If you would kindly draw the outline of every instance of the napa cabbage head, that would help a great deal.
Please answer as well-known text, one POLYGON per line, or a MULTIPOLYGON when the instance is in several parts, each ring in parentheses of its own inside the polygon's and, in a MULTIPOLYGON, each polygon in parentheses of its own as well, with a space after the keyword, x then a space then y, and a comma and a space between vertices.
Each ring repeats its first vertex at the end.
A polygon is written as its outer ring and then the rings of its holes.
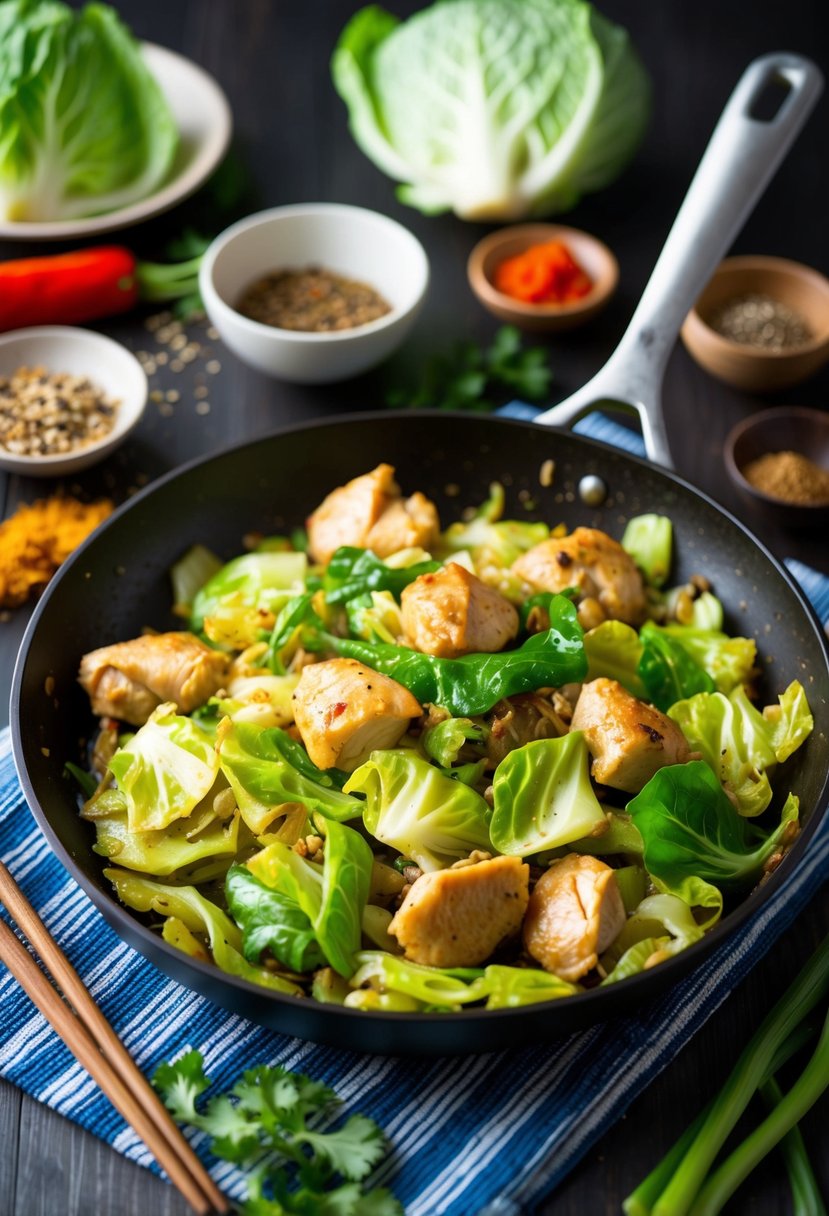
POLYGON ((139 46, 111 7, 91 3, 77 13, 64 3, 32 0, 5 0, 0 5, 0 218, 16 221, 65 220, 112 211, 145 198, 162 184, 171 169, 179 141, 176 126, 162 91, 143 60, 139 46))
POLYGON ((624 30, 601 17, 585 0, 441 0, 402 23, 375 4, 359 11, 344 29, 332 59, 333 82, 348 107, 351 132, 359 145, 382 171, 402 183, 399 198, 429 214, 451 209, 469 220, 508 220, 563 211, 573 206, 582 194, 600 189, 614 180, 637 148, 649 114, 648 78, 624 30))

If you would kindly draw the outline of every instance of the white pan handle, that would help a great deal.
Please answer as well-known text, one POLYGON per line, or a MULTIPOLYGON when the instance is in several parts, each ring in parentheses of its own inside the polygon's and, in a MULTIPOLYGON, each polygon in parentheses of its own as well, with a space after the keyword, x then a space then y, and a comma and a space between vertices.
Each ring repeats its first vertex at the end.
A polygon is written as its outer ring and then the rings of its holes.
POLYGON ((647 454, 653 462, 672 468, 661 404, 661 387, 667 362, 682 323, 763 192, 821 94, 824 79, 815 64, 801 56, 778 51, 754 60, 746 69, 724 109, 634 315, 614 354, 592 380, 568 399, 538 416, 536 421, 546 425, 568 426, 603 400, 628 404, 640 414, 647 454), (789 89, 772 120, 765 121, 752 115, 763 91, 772 87, 789 89))

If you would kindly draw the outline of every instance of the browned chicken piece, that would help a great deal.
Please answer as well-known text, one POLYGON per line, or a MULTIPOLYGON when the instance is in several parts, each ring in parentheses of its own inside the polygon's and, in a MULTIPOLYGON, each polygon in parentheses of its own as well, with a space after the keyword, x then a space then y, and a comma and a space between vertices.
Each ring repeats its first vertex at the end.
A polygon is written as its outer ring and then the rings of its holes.
POLYGON ((571 730, 582 730, 593 761, 591 773, 596 781, 627 793, 638 793, 660 767, 686 762, 690 756, 689 746, 679 727, 660 711, 630 694, 614 679, 600 678, 583 685, 571 722, 571 730))
POLYGON ((559 539, 551 538, 540 543, 521 555, 512 566, 514 573, 532 586, 543 591, 557 592, 575 586, 583 599, 595 599, 606 617, 635 625, 643 620, 646 604, 642 577, 633 560, 617 542, 601 530, 579 527, 569 535, 559 539))
POLYGON ((309 554, 316 562, 327 563, 340 546, 371 548, 379 557, 386 557, 399 549, 417 545, 427 547, 436 540, 439 532, 439 519, 434 505, 419 492, 404 501, 391 465, 383 463, 370 472, 353 479, 330 493, 307 520, 309 554))
POLYGON ((523 940, 528 953, 546 970, 569 982, 577 981, 596 966, 599 956, 617 937, 627 918, 613 869, 597 858, 585 855, 570 854, 553 863, 538 880, 530 897, 523 928, 523 940))
POLYGON ((409 691, 392 679, 351 658, 336 658, 304 667, 293 697, 295 721, 311 760, 321 769, 336 767, 350 773, 367 759, 373 750, 393 747, 406 731, 411 720, 422 713, 421 706, 409 691))
POLYGON ((404 548, 418 547, 429 550, 436 544, 440 531, 440 523, 437 510, 433 503, 419 491, 405 499, 400 498, 389 505, 368 533, 364 545, 382 559, 404 548))
POLYGON ((222 686, 228 671, 228 659, 224 654, 209 647, 192 634, 183 631, 159 634, 151 634, 98 649, 85 655, 81 661, 79 681, 90 697, 93 712, 102 716, 110 716, 137 726, 142 726, 160 704, 173 701, 181 712, 188 713, 204 702, 222 686))
POLYGON ((519 620, 517 611, 500 593, 487 585, 459 564, 452 562, 436 572, 421 575, 404 589, 401 598, 403 630, 407 644, 422 652, 445 658, 453 658, 470 653, 499 651, 517 635, 519 620))
POLYGON ((443 967, 477 966, 489 958, 501 941, 519 932, 528 901, 529 866, 516 857, 501 856, 471 865, 424 874, 415 881, 389 926, 389 932, 397 938, 410 961, 430 966, 443 967))

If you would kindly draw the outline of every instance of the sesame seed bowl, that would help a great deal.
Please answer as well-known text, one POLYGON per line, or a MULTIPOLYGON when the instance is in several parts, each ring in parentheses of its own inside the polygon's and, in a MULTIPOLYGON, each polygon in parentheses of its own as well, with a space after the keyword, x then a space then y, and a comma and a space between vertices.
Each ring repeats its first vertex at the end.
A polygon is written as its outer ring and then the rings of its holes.
POLYGON ((16 330, 0 336, 0 469, 34 477, 60 477, 86 468, 108 456, 137 425, 146 407, 147 378, 137 359, 121 344, 93 331, 75 327, 53 326, 16 330))

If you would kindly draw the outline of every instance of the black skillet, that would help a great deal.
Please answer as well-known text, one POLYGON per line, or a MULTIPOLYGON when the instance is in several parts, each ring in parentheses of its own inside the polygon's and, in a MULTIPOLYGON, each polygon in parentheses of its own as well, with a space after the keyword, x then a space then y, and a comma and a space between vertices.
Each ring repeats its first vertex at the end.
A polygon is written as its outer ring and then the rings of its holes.
MULTIPOLYGON (((119 510, 63 567, 41 600, 24 638, 13 681, 11 716, 15 758, 29 805, 59 858, 119 934, 171 976, 236 1012, 300 1037, 370 1052, 481 1052, 563 1034, 636 1008, 676 981, 747 920, 795 870, 825 809, 829 763, 829 657, 819 623, 785 570, 737 520, 675 475, 599 443, 532 423, 437 413, 380 413, 292 428, 191 464, 162 478, 119 510), (102 875, 103 861, 92 850, 93 832, 78 816, 74 789, 62 774, 64 759, 79 759, 79 739, 94 728, 87 701, 75 680, 80 655, 99 646, 138 635, 144 626, 177 628, 170 614, 169 566, 197 540, 230 558, 248 531, 278 532, 301 522, 331 488, 383 461, 391 462, 405 491, 422 490, 437 503, 445 523, 457 517, 461 505, 480 503, 495 479, 506 486, 508 515, 597 526, 617 535, 630 515, 652 510, 672 517, 676 539, 675 581, 703 572, 726 605, 728 631, 757 637, 772 696, 796 677, 804 683, 817 722, 812 736, 786 765, 784 785, 800 795, 803 830, 792 851, 773 875, 697 945, 629 981, 572 998, 513 1010, 436 1015, 365 1013, 269 993, 178 952, 116 900, 102 875), (588 508, 578 497, 578 482, 585 473, 599 475, 609 491, 602 506, 588 508), (555 461, 554 485, 540 485, 539 469, 547 458, 555 461)), ((742 140, 763 148, 749 174, 743 164, 742 201, 721 208, 716 239, 702 217, 682 211, 636 317, 661 297, 673 338, 683 314, 747 213, 746 192, 756 199, 819 91, 820 79, 810 64, 790 56, 773 56, 752 65, 725 111, 688 198, 700 201, 700 177, 707 173, 710 203, 712 151, 718 157, 734 135, 735 105, 746 126, 742 140), (772 72, 787 78, 792 88, 774 123, 759 124, 744 116, 750 100, 772 72), (690 238, 707 241, 707 256, 692 275, 681 265, 682 299, 670 301, 663 264, 680 239, 687 249, 690 238)), ((665 325, 640 325, 636 318, 620 349, 652 354, 650 384, 656 384, 670 346, 665 325)), ((644 412, 650 454, 665 457, 660 418, 653 405, 644 412)), ((644 411, 643 394, 636 390, 627 399, 644 411)), ((567 405, 568 419, 584 410, 567 405)))

